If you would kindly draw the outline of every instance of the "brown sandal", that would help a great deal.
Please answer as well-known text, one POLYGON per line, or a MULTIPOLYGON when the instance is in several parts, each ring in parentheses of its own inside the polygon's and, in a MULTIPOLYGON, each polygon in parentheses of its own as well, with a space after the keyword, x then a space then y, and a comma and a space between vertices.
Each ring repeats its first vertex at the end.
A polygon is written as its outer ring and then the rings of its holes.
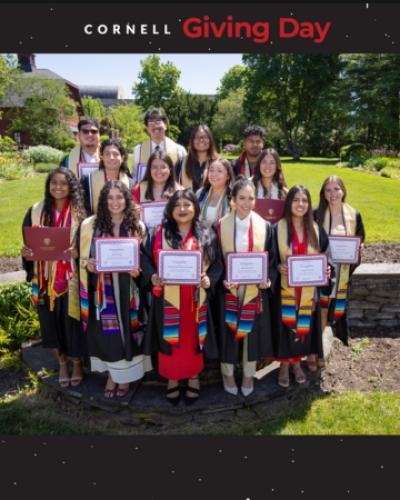
POLYGON ((286 388, 289 387, 290 383, 289 370, 289 366, 287 365, 281 364, 280 367, 278 378, 278 384, 282 387, 286 388), (284 370, 283 368, 284 366, 288 367, 284 370))
POLYGON ((306 381, 306 377, 300 365, 300 363, 294 363, 293 366, 293 371, 296 383, 301 384, 305 383, 306 381))

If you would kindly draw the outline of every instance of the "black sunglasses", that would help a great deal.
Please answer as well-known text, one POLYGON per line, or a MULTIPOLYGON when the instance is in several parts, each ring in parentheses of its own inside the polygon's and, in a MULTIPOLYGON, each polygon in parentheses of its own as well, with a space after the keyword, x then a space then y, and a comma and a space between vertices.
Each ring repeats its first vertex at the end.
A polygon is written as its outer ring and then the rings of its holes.
POLYGON ((91 134, 95 135, 99 133, 99 130, 95 129, 87 129, 83 128, 79 131, 86 135, 91 134))

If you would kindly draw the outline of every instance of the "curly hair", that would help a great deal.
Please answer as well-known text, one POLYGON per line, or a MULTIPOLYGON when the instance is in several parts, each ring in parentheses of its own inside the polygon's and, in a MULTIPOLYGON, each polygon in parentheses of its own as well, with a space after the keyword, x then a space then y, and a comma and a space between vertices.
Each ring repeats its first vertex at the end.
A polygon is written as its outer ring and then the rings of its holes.
POLYGON ((58 167, 49 172, 45 183, 44 206, 44 224, 47 226, 51 226, 53 222, 53 217, 52 208, 54 204, 54 200, 50 192, 50 183, 56 174, 62 174, 65 178, 68 184, 68 198, 72 208, 80 223, 86 216, 86 212, 84 206, 84 197, 82 188, 76 176, 69 168, 62 167, 58 167))
MULTIPOLYGON (((253 181, 256 187, 262 180, 261 167, 261 163, 266 156, 270 155, 274 158, 276 166, 276 170, 273 177, 272 182, 276 183, 280 192, 286 185, 283 173, 279 154, 274 148, 268 148, 263 150, 256 163, 254 169, 253 181)), ((264 197, 267 193, 265 187, 261 184, 264 190, 264 197)))
POLYGON ((118 139, 109 138, 104 140, 101 144, 100 149, 100 156, 101 158, 99 164, 99 170, 105 169, 104 161, 102 157, 104 152, 107 147, 112 146, 116 147, 119 151, 122 157, 122 162, 119 170, 129 175, 130 175, 129 169, 127 165, 127 161, 128 155, 126 150, 122 144, 118 139))
POLYGON ((99 230, 102 235, 113 235, 113 222, 108 207, 108 197, 110 190, 114 188, 119 190, 123 194, 125 201, 125 207, 123 213, 123 219, 122 223, 132 234, 141 238, 144 237, 144 230, 140 222, 136 207, 132 200, 132 196, 130 190, 120 181, 108 181, 103 187, 100 193, 99 198, 95 228, 99 230))
POLYGON ((147 181, 147 187, 144 199, 154 201, 153 188, 154 181, 151 175, 151 166, 154 160, 158 159, 162 161, 168 165, 169 169, 169 176, 165 183, 164 188, 163 197, 167 198, 171 196, 175 190, 176 181, 175 180, 175 170, 174 165, 170 156, 162 151, 154 151, 149 158, 145 174, 143 181, 147 181))
POLYGON ((165 231, 165 235, 168 242, 172 248, 177 249, 182 248, 182 238, 179 232, 177 223, 173 217, 173 211, 179 200, 182 199, 190 201, 194 205, 195 213, 192 223, 192 228, 193 236, 198 240, 200 245, 204 250, 209 262, 212 262, 216 256, 216 244, 217 240, 215 231, 207 225, 204 221, 200 220, 200 208, 195 195, 191 189, 177 190, 169 200, 165 208, 163 222, 162 224, 165 231))

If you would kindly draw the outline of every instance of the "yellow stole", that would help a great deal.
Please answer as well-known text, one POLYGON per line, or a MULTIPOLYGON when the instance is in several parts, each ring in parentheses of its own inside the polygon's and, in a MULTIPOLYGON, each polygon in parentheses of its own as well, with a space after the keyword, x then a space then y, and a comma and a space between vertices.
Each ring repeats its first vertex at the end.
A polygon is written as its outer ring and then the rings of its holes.
POLYGON ((147 190, 147 185, 148 185, 147 181, 142 181, 140 184, 140 190, 139 188, 140 194, 140 203, 151 201, 145 199, 145 195, 147 190))
MULTIPOLYGON (((78 167, 79 163, 81 163, 81 152, 82 150, 80 144, 77 144, 71 151, 68 156, 68 168, 74 173, 77 178, 79 174, 78 167)), ((100 159, 99 152, 97 149, 96 154, 96 161, 100 163, 100 159)))
MULTIPOLYGON (((187 174, 186 169, 187 159, 187 155, 184 161, 183 161, 180 179, 180 183, 182 184, 185 189, 192 189, 193 191, 193 179, 190 179, 187 174)), ((210 160, 207 160, 205 164, 204 170, 207 170, 210 162, 210 160)))
MULTIPOLYGON (((166 136, 164 142, 166 154, 170 157, 174 165, 177 163, 178 157, 177 144, 166 136)), ((151 148, 151 141, 152 140, 148 139, 141 144, 140 148, 140 152, 139 163, 145 165, 147 165, 148 160, 152 153, 151 148)))
MULTIPOLYGON (((227 253, 231 252, 235 252, 235 228, 234 230, 235 224, 236 211, 232 210, 229 214, 225 215, 220 221, 220 236, 222 251, 225 259, 227 253)), ((251 220, 253 236, 253 252, 264 252, 265 245, 267 226, 266 221, 256 213, 252 211, 251 216, 251 220)), ((259 295, 259 287, 255 285, 247 285, 243 302, 243 306, 247 304, 259 295)), ((231 290, 230 293, 237 297, 237 290, 231 290)))
MULTIPOLYGON (((79 295, 78 278, 78 270, 74 259, 71 259, 71 266, 73 270, 73 277, 68 280, 68 315, 73 318, 79 321, 80 319, 79 295)), ((43 200, 33 205, 31 212, 31 218, 32 226, 41 226, 41 218, 44 205, 43 200)), ((71 227, 70 238, 71 246, 75 238, 79 226, 79 222, 73 209, 71 207, 71 227)), ((37 277, 38 271, 38 263, 34 261, 34 273, 37 277)))
MULTIPOLYGON (((101 191, 105 184, 105 173, 104 169, 100 169, 102 170, 97 170, 91 173, 89 178, 90 200, 92 210, 95 214, 97 212, 99 196, 101 191)), ((129 190, 130 186, 129 177, 124 172, 120 172, 119 179, 129 190)))

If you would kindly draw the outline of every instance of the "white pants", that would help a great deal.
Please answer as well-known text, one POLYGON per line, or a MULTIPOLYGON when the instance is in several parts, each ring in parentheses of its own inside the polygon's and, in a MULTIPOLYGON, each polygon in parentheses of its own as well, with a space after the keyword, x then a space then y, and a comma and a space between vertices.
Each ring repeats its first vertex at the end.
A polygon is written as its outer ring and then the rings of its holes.
MULTIPOLYGON (((243 340, 243 355, 242 359, 243 375, 246 377, 254 377, 256 370, 256 361, 248 361, 248 335, 243 340)), ((234 364, 226 363, 221 363, 221 371, 222 375, 227 376, 234 376, 234 364)))

